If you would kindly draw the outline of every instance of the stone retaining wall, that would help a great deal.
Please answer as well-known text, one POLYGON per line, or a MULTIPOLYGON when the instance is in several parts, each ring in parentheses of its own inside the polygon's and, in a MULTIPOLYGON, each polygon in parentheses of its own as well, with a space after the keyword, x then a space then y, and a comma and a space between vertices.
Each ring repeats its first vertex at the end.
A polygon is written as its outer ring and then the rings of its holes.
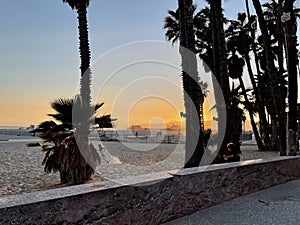
POLYGON ((136 177, 132 177, 110 181, 100 182, 43 191, 20 195, 0 196, 0 224, 105 224, 110 225, 143 224, 157 224, 189 214, 197 210, 218 204, 240 196, 261 190, 293 180, 300 178, 300 157, 278 157, 265 160, 252 160, 248 161, 188 169, 177 171, 169 171, 136 177))

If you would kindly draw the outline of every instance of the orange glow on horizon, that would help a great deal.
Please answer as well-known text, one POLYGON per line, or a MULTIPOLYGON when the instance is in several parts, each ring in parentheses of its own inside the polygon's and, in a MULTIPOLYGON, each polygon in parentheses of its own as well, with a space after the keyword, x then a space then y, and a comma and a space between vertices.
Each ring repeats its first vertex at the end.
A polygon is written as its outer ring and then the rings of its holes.
POLYGON ((129 113, 127 126, 129 127, 132 125, 140 125, 143 127, 149 127, 153 129, 164 129, 171 126, 170 122, 174 121, 180 130, 181 128, 181 122, 180 113, 181 109, 161 98, 157 97, 148 97, 142 99, 134 104, 129 113))

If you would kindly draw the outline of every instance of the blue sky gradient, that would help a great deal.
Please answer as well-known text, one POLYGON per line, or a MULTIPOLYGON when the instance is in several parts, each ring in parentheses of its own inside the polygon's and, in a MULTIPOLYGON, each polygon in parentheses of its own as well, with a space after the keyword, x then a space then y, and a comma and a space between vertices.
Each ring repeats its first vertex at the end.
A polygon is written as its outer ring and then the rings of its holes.
MULTIPOLYGON (((49 113, 49 102, 58 97, 72 97, 79 83, 80 72, 79 67, 77 17, 76 12, 60 0, 25 0, 1 0, 0 5, 0 27, 1 31, 0 52, 0 105, 1 109, 0 116, 0 126, 11 125, 25 126, 31 124, 37 124, 48 117, 44 115, 49 113)), ((92 61, 95 60, 106 52, 120 45, 130 42, 146 40, 165 40, 163 27, 164 19, 168 9, 176 10, 177 6, 177 0, 151 0, 145 1, 135 0, 103 1, 92 0, 88 12, 88 17, 92 55, 92 61)), ((239 12, 244 10, 244 1, 236 0, 224 1, 225 16, 232 18, 239 12)), ((204 1, 196 0, 195 2, 200 8, 204 5, 204 1)))

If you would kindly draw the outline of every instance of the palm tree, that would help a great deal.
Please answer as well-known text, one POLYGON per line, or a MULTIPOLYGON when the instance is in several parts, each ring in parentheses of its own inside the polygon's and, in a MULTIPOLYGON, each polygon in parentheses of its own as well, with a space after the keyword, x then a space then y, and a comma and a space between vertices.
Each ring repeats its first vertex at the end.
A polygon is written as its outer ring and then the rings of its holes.
MULTIPOLYGON (((230 102, 230 93, 228 75, 222 76, 220 75, 219 70, 215 71, 215 67, 213 59, 215 59, 216 68, 220 68, 219 63, 219 55, 214 57, 213 56, 213 37, 212 30, 211 9, 207 7, 205 7, 195 14, 193 19, 194 27, 194 32, 196 39, 196 51, 199 56, 213 71, 217 78, 217 80, 213 79, 214 88, 219 86, 220 83, 222 89, 222 82, 225 90, 226 89, 225 93, 227 93, 227 102, 230 102), (223 77, 222 79, 219 77, 223 77)), ((179 20, 178 11, 174 12, 169 12, 170 16, 166 18, 164 28, 167 29, 166 36, 167 40, 174 41, 171 43, 175 43, 177 35, 179 35, 178 28, 179 20)), ((215 91, 215 98, 217 102, 216 106, 219 116, 219 121, 226 121, 225 114, 221 111, 227 108, 220 99, 222 99, 220 91, 215 91)), ((219 42, 217 38, 219 34, 219 30, 214 32, 216 38, 215 40, 215 54, 218 54, 219 50, 216 51, 216 48, 219 48, 219 42)), ((222 48, 225 50, 225 54, 223 54, 225 60, 222 64, 222 68, 223 74, 227 73, 226 57, 226 49, 222 48)), ((228 127, 228 138, 226 138, 223 144, 224 149, 227 141, 228 143, 230 138, 229 135, 231 129, 228 127)), ((222 123, 219 123, 219 130, 224 130, 225 128, 222 123)), ((223 17, 221 8, 217 17, 218 23, 220 15, 223 17)), ((223 48, 225 45, 225 38, 222 42, 222 38, 219 38, 223 44, 223 48)), ((222 158, 222 152, 219 157, 222 158)), ((223 136, 218 138, 223 139, 223 136)), ((222 24, 222 31, 223 29, 223 22, 222 24)), ((225 17, 223 20, 226 21, 225 17)), ((203 68, 207 68, 206 66, 203 68)), ((220 26, 220 24, 217 25, 220 26)))
POLYGON ((77 140, 79 145, 80 145, 79 149, 85 149, 88 145, 89 123, 89 119, 91 116, 90 106, 91 104, 91 88, 90 90, 91 83, 91 79, 90 58, 91 56, 89 44, 88 30, 87 15, 87 7, 89 6, 90 0, 63 0, 63 2, 68 3, 71 8, 77 11, 78 26, 79 32, 79 48, 81 63, 80 70, 81 70, 80 93, 81 102, 77 109, 79 114, 77 119, 80 119, 76 122, 79 124, 73 124, 77 127, 76 134, 77 140))
MULTIPOLYGON (((208 66, 210 69, 212 66, 212 42, 211 38, 210 17, 210 8, 206 7, 202 9, 197 13, 195 15, 196 5, 193 5, 193 13, 194 15, 193 20, 194 32, 196 40, 195 48, 196 52, 199 56, 208 66)), ((168 13, 170 15, 165 18, 164 29, 167 30, 165 34, 166 39, 172 43, 173 46, 179 39, 180 35, 179 13, 178 9, 175 11, 169 10, 168 13)))
POLYGON ((251 43, 251 38, 248 33, 250 32, 248 28, 250 24, 251 27, 252 21, 245 24, 246 17, 246 13, 239 13, 237 20, 230 20, 231 24, 228 28, 226 32, 228 37, 227 45, 228 49, 233 55, 229 58, 229 76, 234 79, 238 79, 240 84, 245 101, 246 108, 248 109, 250 119, 252 127, 259 150, 265 150, 265 147, 258 132, 256 124, 254 120, 254 112, 251 106, 242 77, 243 75, 243 68, 245 64, 244 59, 247 65, 250 78, 252 82, 253 87, 256 87, 256 85, 250 62, 250 58, 249 55, 251 43), (244 57, 242 59, 236 54, 238 53, 244 57))
MULTIPOLYGON (((274 93, 281 93, 284 97, 286 94, 286 84, 284 72, 283 51, 283 40, 284 38, 282 30, 281 20, 280 16, 282 11, 281 0, 278 3, 274 0, 269 3, 262 4, 265 10, 263 13, 265 22, 268 32, 271 46, 269 48, 271 51, 271 57, 275 60, 277 60, 276 64, 278 65, 277 75, 271 79, 267 69, 266 52, 264 46, 263 36, 258 36, 258 43, 257 54, 259 61, 261 67, 263 71, 258 78, 258 83, 259 91, 261 95, 264 100, 264 104, 271 118, 272 138, 271 145, 267 147, 272 150, 280 150, 281 147, 279 137, 282 138, 279 134, 279 118, 276 107, 280 107, 274 104, 274 100, 280 103, 284 100, 279 98, 281 97, 275 96, 274 98, 274 93)), ((281 122, 281 127, 285 126, 285 122, 281 122)), ((284 107, 284 104, 281 105, 284 107)))
POLYGON ((265 9, 264 14, 266 25, 268 28, 269 34, 273 40, 272 43, 277 42, 275 48, 276 59, 278 64, 278 69, 279 75, 283 75, 284 71, 285 73, 284 66, 284 58, 283 54, 284 42, 284 37, 282 24, 281 20, 282 10, 282 4, 283 0, 275 1, 277 0, 270 0, 272 1, 263 4, 262 6, 265 9))
MULTIPOLYGON (((231 141, 235 140, 239 140, 239 136, 237 137, 233 134, 234 124, 234 120, 232 110, 234 110, 234 105, 232 105, 232 98, 229 85, 229 80, 227 64, 227 53, 225 37, 224 26, 224 19, 222 5, 222 0, 209 0, 211 16, 210 14, 210 20, 212 32, 212 39, 213 61, 212 70, 215 76, 218 83, 219 83, 223 93, 225 104, 221 101, 220 93, 215 90, 216 102, 216 106, 218 113, 218 121, 227 121, 226 127, 223 127, 222 123, 218 123, 218 129, 220 130, 225 129, 225 135, 219 152, 214 162, 217 163, 222 162, 223 160, 222 156, 227 144, 231 141), (225 110, 225 112, 222 111, 225 110)), ((214 83, 214 87, 216 86, 214 83)), ((223 137, 219 137, 220 139, 223 137)))
POLYGON ((95 123, 97 124, 99 128, 112 128, 114 127, 112 122, 115 121, 116 121, 116 119, 112 119, 110 114, 106 115, 104 115, 100 117, 96 117, 95 119, 95 123))
POLYGON ((297 58, 297 51, 295 46, 292 55, 295 56, 289 56, 289 52, 288 47, 290 39, 287 36, 292 33, 291 37, 295 45, 297 37, 295 36, 297 27, 296 22, 296 17, 300 17, 300 9, 293 7, 294 2, 281 0, 277 1, 273 0, 268 3, 263 4, 263 6, 266 10, 264 13, 267 26, 270 32, 272 39, 272 46, 274 50, 274 54, 276 55, 277 62, 279 69, 279 75, 285 77, 284 73, 286 72, 284 66, 285 66, 284 59, 284 55, 283 51, 285 48, 285 55, 287 60, 291 57, 295 60, 291 65, 289 65, 289 60, 286 61, 288 75, 289 85, 292 85, 292 89, 289 93, 288 98, 292 105, 292 108, 289 107, 289 115, 288 120, 292 119, 287 126, 292 128, 288 128, 289 132, 289 142, 288 146, 294 146, 289 148, 290 154, 295 155, 295 144, 296 140, 295 136, 295 130, 296 118, 295 114, 296 110, 297 94, 297 82, 295 76, 290 77, 290 74, 295 74, 297 70, 296 66, 298 61, 297 58), (284 11, 287 12, 288 10, 291 14, 291 19, 283 23, 286 20, 285 17, 282 23, 282 16, 284 11), (294 28, 288 31, 288 24, 293 24, 294 28), (292 68, 293 72, 289 70, 289 66, 292 68), (282 4, 284 1, 284 5, 282 4))
MULTIPOLYGON (((268 124, 267 119, 265 108, 263 101, 263 97, 261 91, 261 90, 258 86, 257 82, 255 81, 254 74, 251 68, 249 53, 244 56, 247 66, 250 79, 253 89, 254 94, 256 99, 256 106, 259 117, 259 121, 260 131, 262 137, 264 141, 265 149, 269 149, 271 145, 269 134, 268 124)), ((250 36, 251 46, 250 50, 253 52, 255 65, 256 69, 256 77, 259 79, 262 73, 260 68, 258 55, 257 51, 256 34, 255 34, 257 27, 256 16, 250 14, 249 4, 249 0, 245 0, 246 9, 248 21, 248 26, 247 27, 250 32, 250 36)))
POLYGON ((297 82, 297 66, 299 62, 297 54, 297 25, 296 18, 293 5, 294 7, 295 0, 285 0, 284 7, 284 12, 290 13, 290 19, 285 22, 285 31, 287 46, 286 51, 287 49, 286 57, 287 55, 288 81, 288 101, 289 105, 288 120, 288 125, 289 135, 288 139, 289 153, 292 155, 296 155, 296 151, 298 150, 296 134, 297 132, 297 95, 298 91, 297 82))
POLYGON ((258 132, 254 118, 254 111, 252 105, 249 100, 245 86, 242 78, 243 72, 243 68, 245 64, 243 58, 241 58, 234 54, 229 59, 229 76, 233 79, 238 79, 241 87, 243 96, 245 101, 245 108, 248 110, 251 124, 254 134, 258 147, 259 150, 265 150, 265 148, 264 144, 263 144, 258 132))
MULTIPOLYGON (((212 32, 210 18, 211 13, 209 7, 205 7, 199 11, 195 16, 194 21, 195 28, 196 44, 196 49, 199 56, 206 64, 209 68, 213 68, 213 60, 212 39, 212 32)), ((209 72, 211 71, 206 71, 209 72)))
MULTIPOLYGON (((75 100, 66 100, 60 99, 51 103, 51 107, 59 113, 49 115, 62 123, 57 125, 54 121, 48 121, 41 123, 36 131, 42 132, 41 136, 46 141, 52 141, 55 146, 42 145, 43 149, 46 153, 43 163, 47 172, 56 171, 60 171, 61 183, 82 183, 88 180, 94 172, 95 165, 97 164, 98 156, 93 146, 88 144, 89 126, 90 128, 92 113, 96 110, 91 107, 91 91, 90 87, 91 83, 90 54, 87 19, 87 8, 90 2, 89 0, 63 0, 64 3, 68 3, 71 8, 77 11, 79 35, 79 49, 81 62, 80 71, 81 69, 80 94, 75 100), (75 128, 75 132, 71 128, 75 128)), ((100 105, 95 107, 101 107, 100 105)))
POLYGON ((80 69, 81 71, 81 92, 80 92, 83 102, 90 105, 91 99, 90 95, 91 91, 90 89, 91 81, 90 58, 91 56, 89 44, 88 30, 87 15, 87 7, 89 6, 90 0, 63 0, 63 2, 68 3, 71 8, 77 10, 78 25, 79 33, 79 48, 81 63, 80 69))
MULTIPOLYGON (((39 146, 41 145, 45 155, 43 162, 45 172, 59 172, 60 174, 61 183, 75 183, 73 184, 81 183, 89 179, 94 172, 94 168, 101 161, 95 149, 90 144, 88 151, 92 157, 89 157, 89 164, 85 163, 86 159, 82 157, 78 148, 73 129, 72 113, 73 107, 78 98, 72 99, 67 99, 59 98, 52 102, 51 103, 51 107, 56 113, 47 115, 54 118, 58 123, 52 120, 41 122, 36 129, 30 132, 38 132, 40 137, 47 144, 32 143, 28 146, 39 146)), ((92 107, 94 111, 95 116, 89 119, 95 119, 97 124, 101 124, 102 128, 111 127, 112 125, 110 115, 100 116, 101 117, 96 116, 97 111, 99 110, 104 103, 100 103, 92 107)))
POLYGON ((186 112, 186 141, 185 168, 199 166, 201 160, 204 153, 204 149, 202 137, 203 132, 202 130, 200 108, 204 97, 201 89, 199 83, 195 46, 195 38, 193 26, 193 16, 194 8, 192 0, 178 0, 178 4, 180 35, 179 34, 180 44, 180 51, 182 62, 182 74, 184 94, 184 101, 186 112), (190 54, 189 50, 190 51, 195 54, 190 54))
MULTIPOLYGON (((255 34, 257 26, 256 23, 256 16, 251 15, 250 12, 249 5, 249 1, 247 0, 245 0, 246 10, 247 14, 248 22, 249 23, 251 24, 249 28, 250 28, 251 37, 251 41, 252 49, 254 56, 256 69, 256 73, 258 77, 261 75, 261 71, 260 68, 259 63, 256 46, 255 39, 256 41, 256 36, 255 34)), ((255 90, 254 86, 256 86, 255 84, 253 87, 255 92, 257 92, 257 94, 256 95, 261 97, 261 95, 259 93, 259 89, 255 90)))
MULTIPOLYGON (((61 180, 64 182, 81 183, 89 179, 94 170, 93 166, 89 165, 85 158, 90 156, 83 157, 82 150, 93 153, 93 149, 89 148, 88 140, 90 121, 92 115, 91 104, 91 91, 90 87, 91 83, 90 54, 87 19, 87 8, 90 2, 89 0, 63 0, 64 3, 68 3, 71 8, 76 10, 77 12, 79 35, 79 49, 81 62, 80 71, 81 69, 80 92, 80 96, 73 106, 75 108, 76 114, 74 117, 72 125, 77 131, 61 135, 57 135, 57 145, 61 148, 65 147, 59 143, 63 140, 69 141, 67 147, 72 149, 70 155, 69 160, 64 160, 65 163, 71 163, 65 166, 69 171, 62 171, 60 168, 61 175, 65 172, 68 173, 61 180)), ((48 157, 51 153, 47 153, 48 157)), ((59 169, 54 167, 55 170, 59 169)), ((73 116, 74 114, 74 109, 73 110, 73 116)))
MULTIPOLYGON (((211 65, 212 52, 211 47, 211 33, 209 27, 209 8, 206 7, 202 9, 195 15, 196 5, 193 5, 192 10, 194 16, 193 19, 193 28, 196 39, 195 51, 199 56, 207 65, 211 65)), ((165 29, 167 30, 165 34, 167 40, 172 42, 172 46, 179 40, 180 35, 180 31, 179 11, 178 9, 175 11, 169 10, 168 13, 170 15, 165 18, 164 30, 165 29)), ((209 135, 210 135, 210 130, 204 131, 204 118, 203 107, 204 99, 205 98, 201 98, 200 101, 200 117, 200 126, 202 127, 203 135, 203 140, 204 144, 207 143, 209 135)), ((199 84, 203 95, 203 97, 206 97, 207 91, 207 83, 203 83, 201 80, 199 84)))
POLYGON ((280 145, 280 155, 286 155, 286 131, 285 126, 286 128, 285 109, 285 104, 284 97, 287 95, 282 95, 281 90, 282 86, 276 86, 274 81, 279 79, 278 76, 278 72, 275 66, 274 59, 271 47, 271 42, 269 33, 267 28, 266 23, 261 5, 259 0, 252 0, 254 7, 256 11, 260 28, 262 35, 263 47, 264 47, 266 66, 265 70, 269 77, 272 100, 274 105, 275 115, 274 119, 278 120, 279 131, 280 145))
POLYGON ((245 101, 242 101, 240 92, 241 86, 235 87, 234 86, 234 82, 231 89, 231 98, 232 100, 231 105, 228 111, 234 121, 235 122, 231 124, 231 129, 230 139, 236 146, 240 146, 240 137, 242 133, 242 125, 244 118, 245 118, 243 109, 240 108, 240 105, 243 104, 246 106, 245 101))

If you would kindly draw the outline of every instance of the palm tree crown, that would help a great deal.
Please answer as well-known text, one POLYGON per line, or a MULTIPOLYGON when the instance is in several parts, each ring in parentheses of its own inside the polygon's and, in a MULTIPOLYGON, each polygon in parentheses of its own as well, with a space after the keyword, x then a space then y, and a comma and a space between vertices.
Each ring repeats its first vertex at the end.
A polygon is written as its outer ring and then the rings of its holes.
POLYGON ((64 3, 68 3, 71 8, 73 9, 77 9, 81 6, 84 6, 86 8, 89 6, 90 0, 63 0, 64 3))

